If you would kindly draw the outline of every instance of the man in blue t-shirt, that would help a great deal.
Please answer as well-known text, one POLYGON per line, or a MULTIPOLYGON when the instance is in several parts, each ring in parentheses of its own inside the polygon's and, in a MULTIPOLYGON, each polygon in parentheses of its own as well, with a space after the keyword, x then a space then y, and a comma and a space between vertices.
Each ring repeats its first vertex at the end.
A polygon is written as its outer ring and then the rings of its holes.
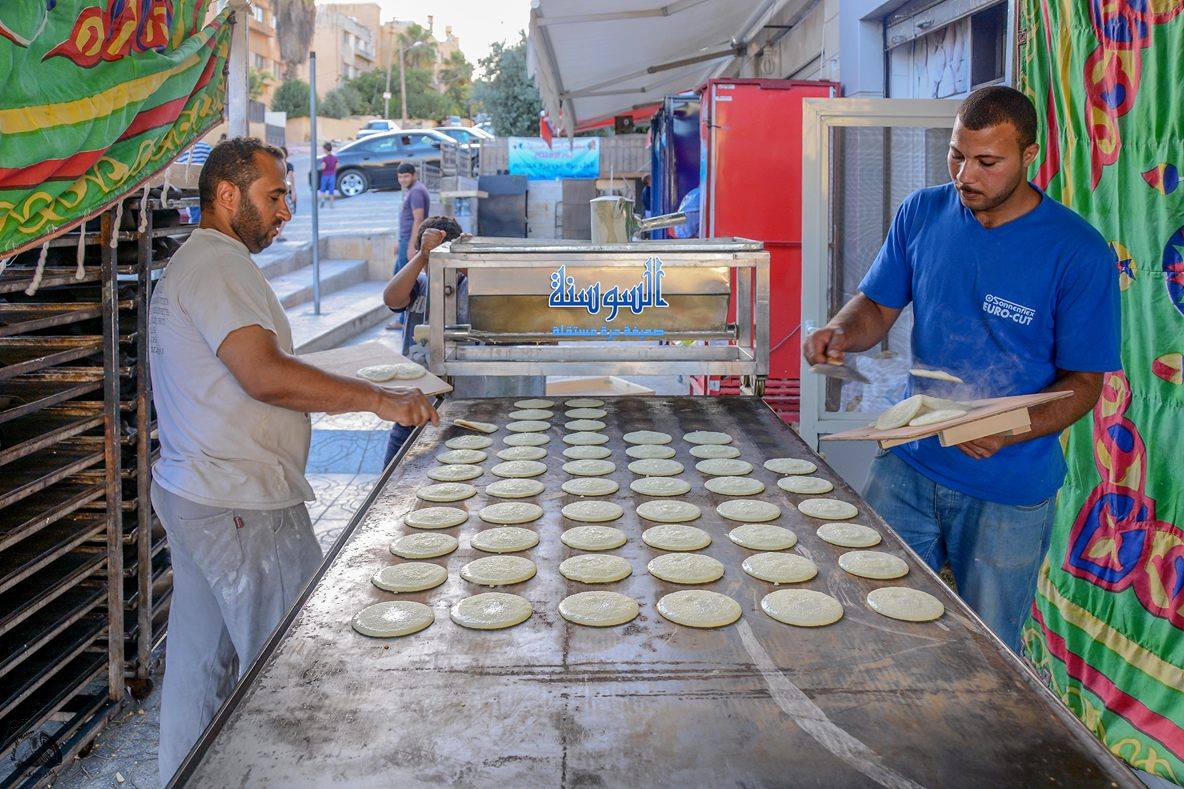
POLYGON ((952 447, 941 447, 936 436, 877 454, 863 496, 933 570, 950 563, 959 593, 1005 643, 1018 652, 1020 630, 1033 596, 1037 572, 1047 548, 1057 493, 1066 469, 1057 434, 1091 410, 1099 397, 1104 372, 1120 369, 1120 318, 1114 254, 1094 227, 1026 181, 1025 173, 1038 154, 1036 113, 1029 99, 1011 88, 996 86, 973 92, 959 108, 947 156, 952 183, 915 192, 902 203, 878 255, 855 295, 826 326, 807 337, 802 350, 808 363, 841 362, 846 351, 864 351, 880 343, 906 304, 913 304, 912 366, 945 370, 966 381, 962 386, 914 377, 908 392, 962 399, 1067 390, 1073 396, 1031 409, 1031 431, 1018 435, 994 435, 952 447))

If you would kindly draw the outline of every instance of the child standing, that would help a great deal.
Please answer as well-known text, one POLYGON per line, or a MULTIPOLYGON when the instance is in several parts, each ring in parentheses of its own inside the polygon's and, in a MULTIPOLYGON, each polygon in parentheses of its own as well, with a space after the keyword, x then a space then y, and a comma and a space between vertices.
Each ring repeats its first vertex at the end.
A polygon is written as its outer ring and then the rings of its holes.
POLYGON ((331 142, 325 142, 323 146, 325 153, 321 160, 322 167, 318 193, 319 204, 322 208, 327 197, 331 209, 335 204, 336 172, 337 172, 338 158, 332 153, 333 147, 331 142))

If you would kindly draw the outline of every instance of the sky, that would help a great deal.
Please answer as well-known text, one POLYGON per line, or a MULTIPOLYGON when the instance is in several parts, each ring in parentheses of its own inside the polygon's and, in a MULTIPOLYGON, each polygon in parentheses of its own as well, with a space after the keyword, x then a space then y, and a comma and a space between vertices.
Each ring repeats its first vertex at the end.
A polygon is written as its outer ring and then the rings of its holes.
POLYGON ((428 15, 434 15, 436 36, 442 39, 445 26, 451 25, 454 33, 459 37, 461 49, 469 60, 476 66, 479 59, 487 54, 492 43, 507 40, 516 40, 520 30, 525 30, 529 21, 530 0, 374 0, 382 9, 382 22, 397 18, 417 22, 426 27, 428 15))

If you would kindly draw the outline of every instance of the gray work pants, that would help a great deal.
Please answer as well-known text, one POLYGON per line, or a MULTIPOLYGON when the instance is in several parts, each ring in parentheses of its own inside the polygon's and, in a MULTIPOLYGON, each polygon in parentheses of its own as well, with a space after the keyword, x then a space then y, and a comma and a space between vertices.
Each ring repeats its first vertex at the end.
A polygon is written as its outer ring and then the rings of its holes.
POLYGON ((167 783, 231 691, 237 679, 248 670, 269 637, 319 566, 323 557, 304 504, 277 510, 224 509, 195 503, 153 484, 150 499, 167 532, 173 568, 173 594, 169 618, 160 717, 159 768, 162 783, 167 783))

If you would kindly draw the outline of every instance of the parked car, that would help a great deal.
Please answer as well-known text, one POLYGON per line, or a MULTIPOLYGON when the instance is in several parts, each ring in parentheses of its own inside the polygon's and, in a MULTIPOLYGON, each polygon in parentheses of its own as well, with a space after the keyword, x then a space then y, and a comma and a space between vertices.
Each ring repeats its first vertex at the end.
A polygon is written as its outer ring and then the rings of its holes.
POLYGON ((485 130, 457 125, 436 127, 436 131, 442 132, 452 138, 458 143, 460 156, 458 163, 458 170, 461 175, 472 176, 476 174, 477 165, 480 159, 481 142, 485 140, 494 139, 493 135, 485 130))
POLYGON ((440 126, 435 130, 448 135, 462 145, 474 145, 478 146, 482 140, 494 139, 494 135, 483 129, 476 127, 452 126, 440 126))
MULTIPOLYGON (((337 175, 337 189, 345 197, 359 196, 372 188, 400 189, 397 178, 397 166, 403 162, 416 164, 422 178, 424 163, 439 163, 444 146, 458 146, 452 138, 433 129, 378 133, 347 144, 335 152, 338 158, 337 175)), ((321 155, 318 159, 318 170, 323 159, 321 155)))
POLYGON ((398 131, 398 128, 394 121, 388 120, 371 120, 357 132, 356 139, 360 139, 377 134, 393 131, 398 131))

